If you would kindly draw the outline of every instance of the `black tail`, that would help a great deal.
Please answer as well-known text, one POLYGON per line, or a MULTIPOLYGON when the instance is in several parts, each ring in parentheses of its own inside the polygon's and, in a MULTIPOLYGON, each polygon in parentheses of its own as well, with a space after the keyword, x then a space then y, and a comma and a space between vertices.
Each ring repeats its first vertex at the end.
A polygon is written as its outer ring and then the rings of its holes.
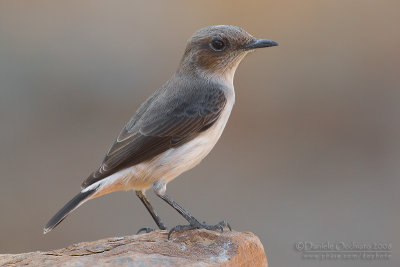
POLYGON ((49 221, 44 228, 44 234, 45 234, 53 229, 66 218, 69 214, 70 213, 77 208, 86 201, 88 197, 92 195, 96 190, 97 189, 92 189, 94 190, 89 190, 85 192, 81 192, 78 194, 71 200, 52 217, 49 221))

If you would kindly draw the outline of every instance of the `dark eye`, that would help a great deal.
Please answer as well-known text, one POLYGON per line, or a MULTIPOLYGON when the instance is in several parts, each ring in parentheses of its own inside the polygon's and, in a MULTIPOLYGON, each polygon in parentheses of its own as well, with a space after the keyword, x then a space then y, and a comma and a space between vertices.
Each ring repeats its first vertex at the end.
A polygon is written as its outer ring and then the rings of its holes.
POLYGON ((210 45, 212 49, 216 51, 220 51, 224 50, 225 47, 225 43, 221 40, 213 40, 210 45))

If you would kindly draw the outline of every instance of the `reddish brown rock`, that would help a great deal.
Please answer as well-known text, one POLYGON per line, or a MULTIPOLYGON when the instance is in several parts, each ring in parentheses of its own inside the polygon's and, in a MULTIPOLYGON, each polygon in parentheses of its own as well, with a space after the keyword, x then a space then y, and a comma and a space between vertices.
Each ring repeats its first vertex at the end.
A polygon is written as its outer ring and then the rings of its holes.
POLYGON ((105 239, 91 242, 78 243, 65 248, 46 252, 34 252, 19 254, 10 254, 0 255, 0 266, 116 266, 123 266, 127 265, 142 266, 255 266, 267 266, 267 261, 262 244, 254 234, 246 232, 226 231, 222 233, 204 230, 193 230, 173 234, 168 241, 166 231, 157 231, 145 234, 105 239))

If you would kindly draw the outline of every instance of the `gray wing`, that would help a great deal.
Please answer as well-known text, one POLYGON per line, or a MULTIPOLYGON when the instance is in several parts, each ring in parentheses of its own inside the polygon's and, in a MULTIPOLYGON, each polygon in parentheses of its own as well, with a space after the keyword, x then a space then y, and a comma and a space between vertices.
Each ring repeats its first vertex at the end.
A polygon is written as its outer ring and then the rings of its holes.
POLYGON ((183 144, 195 138, 198 134, 212 126, 220 115, 226 103, 226 99, 223 91, 218 86, 212 87, 198 86, 189 90, 185 87, 190 85, 184 84, 175 88, 167 87, 161 88, 144 103, 123 129, 107 153, 100 168, 94 172, 82 183, 82 187, 84 188, 104 178, 125 168, 130 167, 150 159, 169 149, 183 144))

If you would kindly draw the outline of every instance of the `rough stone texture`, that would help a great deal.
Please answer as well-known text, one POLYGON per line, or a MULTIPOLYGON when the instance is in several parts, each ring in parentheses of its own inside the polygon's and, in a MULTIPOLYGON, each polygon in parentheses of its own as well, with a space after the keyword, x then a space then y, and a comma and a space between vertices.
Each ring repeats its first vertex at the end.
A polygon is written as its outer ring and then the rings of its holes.
POLYGON ((166 231, 156 231, 146 234, 112 238, 89 242, 78 243, 65 248, 46 252, 34 252, 19 254, 8 254, 0 255, 0 266, 125 266, 268 266, 262 243, 254 234, 247 232, 226 231, 223 233, 205 230, 192 230, 173 234, 168 241, 166 231))

